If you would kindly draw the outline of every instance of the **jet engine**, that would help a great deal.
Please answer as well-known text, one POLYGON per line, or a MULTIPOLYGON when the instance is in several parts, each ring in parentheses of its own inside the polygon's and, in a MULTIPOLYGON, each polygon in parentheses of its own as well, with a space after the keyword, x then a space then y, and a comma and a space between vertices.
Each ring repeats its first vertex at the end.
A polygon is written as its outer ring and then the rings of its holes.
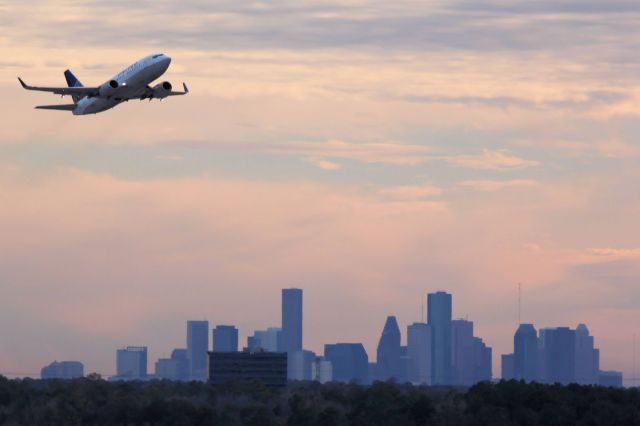
POLYGON ((99 87, 99 92, 100 96, 107 97, 114 95, 117 90, 119 86, 119 84, 116 80, 112 80, 106 83, 105 83, 99 87))
POLYGON ((170 82, 166 81, 163 82, 158 84, 153 87, 153 93, 152 97, 155 98, 161 99, 166 97, 170 94, 172 90, 172 86, 170 82))

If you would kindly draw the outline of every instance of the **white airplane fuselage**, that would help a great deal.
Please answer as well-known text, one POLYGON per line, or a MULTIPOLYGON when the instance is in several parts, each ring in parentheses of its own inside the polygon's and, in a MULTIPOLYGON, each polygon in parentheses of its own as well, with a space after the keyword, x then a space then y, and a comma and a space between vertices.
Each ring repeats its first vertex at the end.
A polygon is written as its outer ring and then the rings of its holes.
POLYGON ((33 86, 26 83, 22 78, 17 77, 24 90, 46 92, 63 96, 71 96, 74 103, 50 105, 37 105, 35 109, 66 111, 71 112, 75 115, 82 115, 95 114, 108 110, 121 103, 129 100, 162 99, 174 96, 186 95, 189 91, 186 83, 182 83, 182 91, 173 90, 171 83, 167 81, 159 83, 151 88, 150 83, 157 79, 166 72, 171 62, 171 58, 162 53, 156 53, 145 57, 131 65, 100 86, 84 86, 68 68, 64 73, 67 86, 33 86))
POLYGON ((76 108, 72 111, 74 115, 78 115, 95 114, 110 109, 123 102, 132 98, 139 98, 143 96, 148 89, 150 83, 157 79, 166 72, 171 62, 171 58, 162 54, 156 54, 147 56, 131 65, 113 77, 107 84, 112 81, 118 82, 118 90, 111 96, 106 97, 102 96, 86 96, 77 101, 76 108))

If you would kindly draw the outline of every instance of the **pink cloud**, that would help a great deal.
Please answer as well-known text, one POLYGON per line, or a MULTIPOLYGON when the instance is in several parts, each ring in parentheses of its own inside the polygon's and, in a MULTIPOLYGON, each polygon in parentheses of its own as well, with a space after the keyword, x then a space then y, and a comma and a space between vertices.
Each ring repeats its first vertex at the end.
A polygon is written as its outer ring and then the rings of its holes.
POLYGON ((468 187, 480 191, 489 192, 498 191, 507 188, 520 188, 536 186, 537 182, 533 180, 519 179, 514 180, 501 181, 493 180, 473 180, 460 182, 458 185, 464 187, 468 187))
POLYGON ((393 200, 405 201, 421 199, 428 197, 437 196, 443 194, 443 189, 434 185, 406 185, 404 186, 387 187, 379 190, 378 193, 381 197, 393 200))
POLYGON ((591 248, 587 250, 587 253, 594 256, 607 258, 609 260, 612 258, 633 258, 640 257, 640 248, 615 248, 608 247, 604 248, 591 248))
POLYGON ((481 155, 462 155, 446 157, 445 159, 450 163, 457 166, 483 170, 494 170, 499 171, 520 169, 539 165, 538 161, 524 159, 510 154, 505 150, 491 150, 485 149, 481 155))
POLYGON ((415 165, 427 161, 430 157, 426 154, 432 150, 424 146, 399 143, 352 143, 339 140, 330 140, 322 142, 313 142, 299 141, 267 145, 266 150, 280 153, 316 156, 322 158, 341 158, 354 160, 366 163, 381 163, 399 165, 415 165))
POLYGON ((313 159, 312 162, 314 164, 319 168, 323 170, 330 171, 337 170, 341 168, 342 167, 338 164, 327 160, 321 159, 313 159))

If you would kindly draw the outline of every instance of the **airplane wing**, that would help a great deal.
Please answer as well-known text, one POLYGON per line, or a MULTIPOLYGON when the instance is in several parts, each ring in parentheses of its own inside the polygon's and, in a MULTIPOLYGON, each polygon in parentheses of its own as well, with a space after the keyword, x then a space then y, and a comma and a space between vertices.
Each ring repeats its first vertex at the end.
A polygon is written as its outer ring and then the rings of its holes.
POLYGON ((56 94, 63 95, 94 95, 98 94, 99 87, 42 87, 30 86, 25 83, 19 76, 18 79, 23 88, 27 90, 31 90, 49 92, 56 94))
POLYGON ((69 111, 72 111, 78 106, 75 104, 64 104, 60 105, 45 105, 37 106, 34 108, 38 109, 55 110, 69 111))

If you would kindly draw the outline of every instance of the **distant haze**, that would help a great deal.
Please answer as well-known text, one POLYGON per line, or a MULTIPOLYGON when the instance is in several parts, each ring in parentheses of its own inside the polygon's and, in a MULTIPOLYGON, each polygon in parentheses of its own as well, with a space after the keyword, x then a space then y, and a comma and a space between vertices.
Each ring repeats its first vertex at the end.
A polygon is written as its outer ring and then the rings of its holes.
POLYGON ((4 2, 0 7, 0 286, 0 373, 32 374, 53 360, 81 360, 87 372, 114 373, 115 349, 129 345, 148 345, 150 362, 185 344, 187 319, 208 319, 210 324, 234 324, 239 328, 241 346, 253 330, 280 325, 280 288, 296 287, 304 289, 304 347, 321 352, 324 343, 363 342, 371 360, 387 315, 396 315, 404 342, 407 325, 420 319, 427 292, 443 290, 453 293, 453 316, 473 319, 476 333, 494 348, 494 376, 499 374, 499 354, 511 352, 517 323, 517 283, 522 282, 522 320, 538 327, 586 324, 601 350, 601 367, 632 374, 632 339, 640 320, 640 144, 640 34, 640 3, 624 1, 501 2, 492 0, 411 2, 351 1, 304 2, 283 0, 267 2, 47 1, 4 2), (15 76, 34 85, 64 85, 63 71, 69 67, 85 85, 98 85, 140 57, 163 51, 174 59, 164 79, 190 85, 190 95, 160 102, 130 102, 97 116, 75 117, 68 113, 37 111, 32 106, 69 102, 52 95, 22 91, 15 76))

